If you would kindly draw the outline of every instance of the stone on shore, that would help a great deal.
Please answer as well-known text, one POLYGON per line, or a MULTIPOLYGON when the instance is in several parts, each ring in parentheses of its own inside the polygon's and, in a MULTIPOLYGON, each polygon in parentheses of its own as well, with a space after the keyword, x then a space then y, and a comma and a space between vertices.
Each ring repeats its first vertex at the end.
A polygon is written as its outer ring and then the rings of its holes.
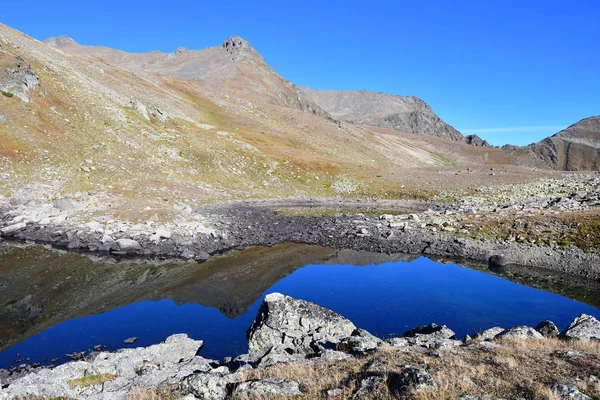
POLYGON ((497 326, 487 329, 480 333, 475 333, 473 336, 474 339, 488 340, 492 340, 499 334, 506 330, 505 329, 497 326))
POLYGON ((21 222, 2 228, 0 231, 1 232, 3 236, 10 236, 16 233, 25 229, 26 228, 26 224, 25 222, 21 222))
POLYGON ((559 335, 559 331, 555 324, 551 321, 547 320, 541 322, 536 326, 535 330, 542 334, 544 337, 549 338, 554 338, 558 336, 559 335))
POLYGON ((116 242, 118 246, 120 251, 125 251, 125 252, 141 250, 141 245, 136 240, 121 238, 123 239, 117 239, 116 242))
POLYGON ((408 345, 413 346, 419 346, 427 348, 450 348, 462 344, 462 342, 455 340, 456 336, 454 332, 445 325, 440 326, 434 323, 421 326, 408 331, 402 336, 408 341, 408 345))
POLYGON ((255 359, 259 359, 268 353, 274 351, 301 354, 314 354, 314 344, 321 340, 327 340, 338 341, 343 338, 351 336, 356 327, 351 321, 330 310, 308 301, 296 299, 279 293, 272 293, 266 296, 259 309, 257 317, 247 332, 249 351, 250 356, 255 359))
POLYGON ((513 327, 506 330, 498 334, 495 339, 532 339, 545 339, 545 337, 540 333, 533 328, 526 326, 516 326, 518 327, 513 327))
POLYGON ((581 340, 588 341, 592 339, 600 340, 600 322, 594 316, 583 314, 573 320, 569 326, 560 334, 560 338, 575 340, 581 340))

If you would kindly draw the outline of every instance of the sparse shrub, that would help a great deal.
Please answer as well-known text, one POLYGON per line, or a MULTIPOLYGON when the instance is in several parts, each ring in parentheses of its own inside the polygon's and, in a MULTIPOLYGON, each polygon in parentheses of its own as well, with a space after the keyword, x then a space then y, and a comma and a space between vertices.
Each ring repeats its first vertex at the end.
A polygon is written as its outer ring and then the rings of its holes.
POLYGON ((5 97, 12 98, 14 95, 12 93, 4 91, 1 91, 2 95, 7 96, 5 97))

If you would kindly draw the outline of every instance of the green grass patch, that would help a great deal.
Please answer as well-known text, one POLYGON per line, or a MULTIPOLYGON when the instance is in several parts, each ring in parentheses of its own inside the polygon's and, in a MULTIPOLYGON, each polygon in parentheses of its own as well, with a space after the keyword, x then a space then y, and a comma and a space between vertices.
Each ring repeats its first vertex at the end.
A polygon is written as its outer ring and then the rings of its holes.
POLYGON ((99 374, 97 375, 91 375, 85 376, 81 378, 67 381, 67 384, 72 388, 76 386, 83 388, 89 386, 102 384, 109 381, 113 381, 117 376, 110 374, 99 374))
POLYGON ((2 95, 7 96, 5 97, 12 98, 14 95, 12 93, 4 91, 1 91, 2 95))

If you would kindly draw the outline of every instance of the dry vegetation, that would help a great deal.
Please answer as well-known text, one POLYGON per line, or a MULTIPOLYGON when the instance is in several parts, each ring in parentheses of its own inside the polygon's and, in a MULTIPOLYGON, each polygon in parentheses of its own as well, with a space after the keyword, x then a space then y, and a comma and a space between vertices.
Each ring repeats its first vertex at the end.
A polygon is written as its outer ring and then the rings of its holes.
MULTIPOLYGON (((519 340, 503 341, 491 348, 474 345, 453 350, 432 350, 419 348, 408 351, 394 348, 384 348, 369 356, 340 361, 322 363, 288 364, 250 371, 244 374, 244 380, 256 380, 270 378, 286 378, 298 382, 305 399, 324 399, 328 389, 342 388, 345 394, 337 399, 350 399, 359 387, 362 379, 371 376, 380 376, 384 379, 370 398, 375 399, 395 399, 387 386, 386 381, 393 373, 399 373, 407 364, 425 364, 438 385, 438 391, 411 393, 408 398, 423 400, 428 399, 453 399, 463 395, 485 395, 491 398, 522 399, 559 399, 550 388, 555 384, 568 384, 577 386, 581 392, 595 399, 600 399, 600 385, 589 378, 600 375, 600 342, 568 342, 550 339, 545 340, 519 340)), ((151 400, 160 398, 174 399, 181 395, 174 390, 164 390, 140 391, 127 399, 151 400)), ((240 400, 248 398, 235 397, 240 400)))

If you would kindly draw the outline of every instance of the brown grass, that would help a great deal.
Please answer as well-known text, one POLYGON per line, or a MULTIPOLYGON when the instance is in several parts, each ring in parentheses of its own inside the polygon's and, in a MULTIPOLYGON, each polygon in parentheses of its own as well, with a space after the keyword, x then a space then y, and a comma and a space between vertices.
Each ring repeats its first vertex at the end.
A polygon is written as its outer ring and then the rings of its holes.
POLYGON ((589 383, 589 376, 600 374, 600 343, 568 342, 550 339, 542 341, 531 340, 513 341, 504 341, 492 350, 473 346, 443 351, 423 349, 413 349, 407 352, 392 348, 384 348, 372 355, 340 362, 282 365, 247 372, 243 379, 252 380, 276 377, 291 379, 298 382, 305 399, 325 398, 327 389, 344 388, 344 398, 350 398, 359 389, 361 380, 369 376, 378 375, 384 378, 374 398, 394 398, 385 383, 390 374, 400 372, 406 364, 426 364, 439 387, 437 391, 425 393, 413 393, 409 398, 420 399, 452 399, 464 394, 506 398, 543 399, 555 399, 551 386, 558 383, 577 385, 581 391, 594 398, 600 398, 600 389, 597 384, 589 383), (568 356, 567 351, 581 352, 580 356, 568 356))

